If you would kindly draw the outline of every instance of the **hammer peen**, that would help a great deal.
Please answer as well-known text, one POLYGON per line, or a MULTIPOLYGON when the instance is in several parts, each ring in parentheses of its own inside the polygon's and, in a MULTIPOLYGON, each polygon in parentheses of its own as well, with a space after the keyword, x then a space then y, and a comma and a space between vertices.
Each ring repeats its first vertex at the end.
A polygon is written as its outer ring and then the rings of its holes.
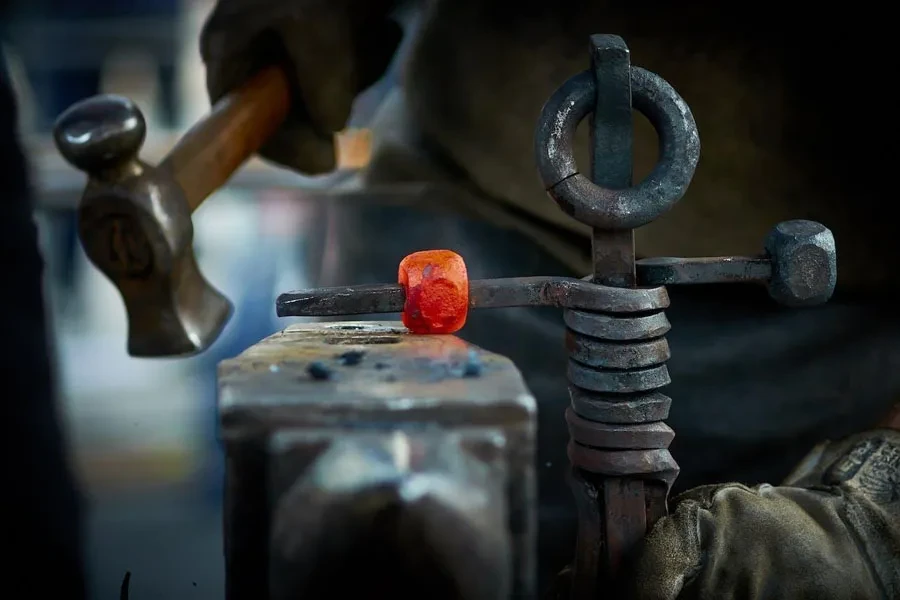
POLYGON ((55 123, 54 138, 60 153, 70 164, 88 174, 88 182, 78 209, 79 232, 87 257, 117 286, 125 303, 128 320, 128 353, 136 357, 185 356, 203 351, 218 337, 232 313, 232 304, 203 277, 194 258, 191 214, 264 144, 286 118, 290 103, 289 83, 280 68, 269 67, 217 102, 210 113, 193 126, 156 168, 137 158, 146 134, 146 121, 135 103, 116 95, 101 95, 78 102, 63 113, 55 123))

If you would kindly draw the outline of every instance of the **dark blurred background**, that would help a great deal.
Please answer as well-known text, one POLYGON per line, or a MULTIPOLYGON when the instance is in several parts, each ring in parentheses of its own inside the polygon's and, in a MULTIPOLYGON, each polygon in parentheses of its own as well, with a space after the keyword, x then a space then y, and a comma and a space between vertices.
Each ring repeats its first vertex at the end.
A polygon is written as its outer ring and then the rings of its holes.
POLYGON ((215 440, 215 364, 288 324, 274 316, 274 297, 282 291, 312 285, 324 267, 321 258, 329 242, 322 234, 316 191, 368 161, 367 121, 394 80, 392 73, 357 101, 349 143, 342 152, 340 173, 316 182, 253 161, 194 215, 195 246, 203 272, 236 303, 236 314, 222 338, 204 355, 188 360, 138 360, 127 356, 125 310, 114 287, 87 262, 76 236, 75 208, 86 178, 63 162, 53 147, 50 133, 55 117, 73 102, 97 93, 111 92, 131 97, 143 110, 150 129, 141 157, 155 163, 185 129, 209 109, 196 37, 213 2, 206 0, 28 0, 8 24, 6 54, 20 103, 22 132, 30 152, 46 271, 46 297, 53 330, 62 406, 73 456, 89 509, 89 554, 92 598, 117 599, 124 572, 131 571, 131 600, 224 598, 221 540, 221 452, 215 440))

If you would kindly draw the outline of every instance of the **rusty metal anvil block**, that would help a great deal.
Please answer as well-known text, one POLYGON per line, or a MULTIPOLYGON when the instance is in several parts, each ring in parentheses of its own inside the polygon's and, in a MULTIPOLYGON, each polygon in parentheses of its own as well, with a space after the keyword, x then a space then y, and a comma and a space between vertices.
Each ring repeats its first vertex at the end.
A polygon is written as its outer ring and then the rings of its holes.
POLYGON ((358 322, 295 325, 259 343, 219 367, 221 436, 227 451, 225 538, 228 599, 233 600, 333 597, 336 592, 364 591, 373 597, 424 589, 422 577, 430 574, 429 589, 441 590, 436 597, 479 599, 534 596, 536 404, 516 368, 509 359, 472 347, 454 336, 412 336, 398 323, 358 322), (344 563, 356 556, 366 557, 350 571, 344 563))

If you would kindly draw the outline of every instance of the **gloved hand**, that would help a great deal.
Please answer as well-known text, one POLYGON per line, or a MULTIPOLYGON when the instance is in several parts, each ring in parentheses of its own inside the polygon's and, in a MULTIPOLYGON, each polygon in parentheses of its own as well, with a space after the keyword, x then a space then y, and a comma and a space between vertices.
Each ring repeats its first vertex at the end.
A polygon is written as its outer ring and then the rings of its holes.
POLYGON ((201 34, 201 53, 207 69, 207 87, 212 103, 259 70, 274 63, 284 67, 292 88, 292 109, 284 125, 260 151, 262 157, 309 175, 328 172, 336 166, 333 134, 346 126, 354 98, 383 75, 402 37, 401 26, 388 18, 394 2, 387 0, 219 0, 201 34))
POLYGON ((781 487, 762 485, 751 488, 737 484, 703 486, 676 497, 672 514, 658 522, 645 540, 642 550, 620 581, 627 589, 618 597, 652 600, 688 599, 717 600, 741 599, 892 600, 900 599, 900 431, 878 430, 817 447, 781 487))

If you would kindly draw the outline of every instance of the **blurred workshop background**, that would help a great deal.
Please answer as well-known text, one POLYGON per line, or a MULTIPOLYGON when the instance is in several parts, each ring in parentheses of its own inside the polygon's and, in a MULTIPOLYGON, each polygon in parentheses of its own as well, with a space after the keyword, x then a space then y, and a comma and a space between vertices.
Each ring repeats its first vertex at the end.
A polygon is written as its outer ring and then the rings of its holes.
POLYGON ((221 549, 221 454, 215 439, 215 364, 288 324, 274 316, 274 298, 282 291, 313 285, 327 265, 329 240, 315 192, 368 161, 369 143, 365 124, 394 80, 391 74, 357 101, 351 128, 340 148, 340 172, 316 181, 257 162, 249 164, 194 215, 196 252, 203 271, 236 305, 235 317, 216 346, 197 358, 176 360, 135 360, 126 354, 126 316, 116 289, 86 260, 76 236, 75 208, 86 177, 65 164, 55 150, 50 134, 55 117, 73 102, 103 91, 129 96, 143 109, 150 130, 141 157, 155 164, 183 131, 209 109, 196 39, 213 0, 30 0, 9 26, 7 56, 20 101, 22 133, 29 149, 37 195, 37 215, 45 260, 48 311, 51 316, 62 403, 74 462, 86 493, 92 597, 102 600, 117 599, 124 572, 131 571, 131 600, 169 600, 224 597, 221 549))

